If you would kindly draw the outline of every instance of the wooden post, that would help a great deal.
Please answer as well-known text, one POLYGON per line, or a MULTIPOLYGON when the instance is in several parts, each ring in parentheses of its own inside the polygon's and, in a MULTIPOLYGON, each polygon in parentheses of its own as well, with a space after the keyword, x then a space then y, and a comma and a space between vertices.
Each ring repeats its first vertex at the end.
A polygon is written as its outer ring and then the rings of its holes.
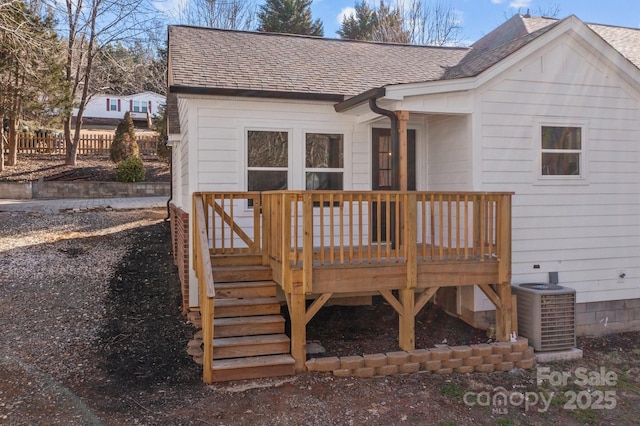
POLYGON ((313 198, 311 193, 305 192, 303 196, 303 267, 303 281, 304 293, 311 293, 313 289, 312 283, 313 265, 313 198))
POLYGON ((407 351, 415 349, 415 316, 414 312, 415 296, 414 288, 407 289, 399 289, 399 297, 402 308, 402 312, 399 317, 399 345, 401 349, 407 351))
POLYGON ((306 302, 302 284, 298 284, 293 288, 293 292, 289 298, 289 311, 291 319, 291 353, 295 361, 295 369, 299 372, 306 370, 305 361, 306 363, 306 302))
POLYGON ((496 290, 502 305, 501 309, 496 309, 496 337, 502 341, 509 341, 511 333, 514 331, 512 325, 512 306, 511 283, 511 196, 508 194, 499 196, 498 213, 498 255, 498 284, 496 290))
MULTIPOLYGON (((271 218, 271 211, 272 207, 271 202, 271 196, 267 195, 263 195, 261 198, 262 236, 262 265, 269 265, 270 263, 269 257, 272 227, 271 218)), ((255 208, 255 202, 254 204, 254 210, 255 208)))
POLYGON ((415 302, 415 288, 417 284, 417 198, 415 193, 401 195, 404 206, 404 236, 407 270, 406 268, 407 280, 406 289, 399 289, 399 295, 402 306, 402 312, 399 318, 399 345, 402 350, 411 350, 415 349, 415 314, 414 310, 415 302))
POLYGON ((408 187, 408 152, 407 129, 407 122, 409 118, 409 111, 395 111, 398 118, 399 146, 399 189, 402 191, 407 191, 408 187))
POLYGON ((291 247, 291 195, 285 192, 280 195, 281 201, 279 215, 280 213, 280 222, 282 227, 281 232, 281 241, 280 248, 281 252, 279 254, 281 262, 281 272, 282 282, 281 284, 285 292, 292 292, 292 273, 290 261, 291 247))

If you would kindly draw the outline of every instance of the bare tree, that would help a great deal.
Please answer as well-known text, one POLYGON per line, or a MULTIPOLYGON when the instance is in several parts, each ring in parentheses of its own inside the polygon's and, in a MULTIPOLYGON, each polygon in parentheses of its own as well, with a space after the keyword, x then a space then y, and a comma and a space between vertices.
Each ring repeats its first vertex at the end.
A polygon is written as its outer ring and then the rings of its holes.
MULTIPOLYGON (((560 7, 558 3, 549 3, 544 6, 539 6, 533 11, 533 15, 538 16, 544 17, 555 18, 559 15, 561 11, 560 7)), ((507 20, 513 16, 518 14, 527 16, 531 16, 531 10, 529 9, 518 8, 516 9, 510 9, 510 13, 505 12, 505 18, 507 20)))
POLYGON ((187 7, 183 10, 179 19, 181 23, 213 28, 231 29, 238 30, 250 30, 256 28, 256 16, 257 6, 252 0, 192 0, 188 2, 187 7))
POLYGON ((76 165, 77 153, 82 125, 82 119, 88 102, 92 96, 99 91, 108 90, 108 87, 97 87, 93 74, 96 56, 108 46, 119 41, 129 43, 144 37, 149 27, 153 27, 152 17, 157 14, 146 0, 66 0, 57 4, 65 8, 59 11, 59 16, 65 25, 66 51, 66 78, 70 87, 70 93, 77 105, 76 123, 72 127, 72 109, 68 108, 64 113, 64 128, 66 151, 66 165, 76 165))
POLYGON ((405 4, 400 3, 399 7, 404 11, 403 18, 403 25, 408 34, 410 44, 430 45, 441 46, 458 44, 461 28, 458 22, 458 18, 451 5, 442 0, 436 0, 432 1, 424 0, 410 0, 405 4))
POLYGON ((396 7, 381 1, 377 9, 370 9, 368 4, 355 2, 356 15, 344 17, 341 29, 337 32, 342 38, 346 38, 384 42, 435 45, 439 46, 459 44, 461 27, 458 22, 457 16, 451 5, 442 0, 397 0, 396 7))

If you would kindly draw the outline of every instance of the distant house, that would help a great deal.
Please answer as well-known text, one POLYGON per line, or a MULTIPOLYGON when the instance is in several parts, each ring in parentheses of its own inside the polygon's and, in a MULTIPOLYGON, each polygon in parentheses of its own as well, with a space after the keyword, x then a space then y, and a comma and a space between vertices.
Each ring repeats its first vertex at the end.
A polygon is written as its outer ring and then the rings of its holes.
MULTIPOLYGON (((126 96, 103 94, 95 95, 87 104, 83 117, 83 124, 116 125, 124 116, 125 112, 130 112, 133 120, 143 126, 149 127, 151 118, 158 113, 160 107, 166 103, 165 96, 152 92, 143 92, 126 96)), ((74 119, 77 115, 78 109, 76 107, 73 113, 74 119)))
POLYGON ((192 253, 196 236, 203 245, 206 233, 215 273, 232 263, 251 271, 252 261, 269 268, 270 278, 284 291, 292 319, 292 351, 298 368, 304 368, 304 326, 327 299, 343 292, 379 292, 406 319, 403 348, 411 348, 411 318, 437 290, 451 311, 470 322, 483 323, 495 309, 503 337, 511 325, 509 285, 545 282, 557 274, 560 284, 576 290, 576 327, 578 335, 640 329, 640 29, 588 24, 572 15, 562 20, 516 15, 468 48, 415 46, 175 26, 169 27, 168 50, 168 133, 173 155, 173 216, 184 225, 173 229, 187 308, 198 309, 207 293, 198 288, 192 253), (305 312, 305 297, 315 301, 305 312))

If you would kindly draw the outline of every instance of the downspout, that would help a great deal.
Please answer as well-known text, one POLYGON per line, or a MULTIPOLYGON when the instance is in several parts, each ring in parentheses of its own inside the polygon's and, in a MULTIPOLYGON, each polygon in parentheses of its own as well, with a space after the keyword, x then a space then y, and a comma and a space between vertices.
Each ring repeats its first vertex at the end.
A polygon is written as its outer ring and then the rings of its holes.
MULTIPOLYGON (((376 101, 377 97, 370 97, 369 100, 369 107, 374 113, 386 116, 390 119, 391 123, 390 138, 391 145, 393 152, 393 161, 396 162, 399 160, 397 151, 399 144, 399 123, 397 115, 392 111, 381 108, 377 105, 376 101)), ((396 172, 393 177, 394 181, 394 187, 398 187, 398 167, 395 167, 396 172)))
MULTIPOLYGON (((171 148, 169 157, 170 175, 170 194, 169 198, 166 203, 167 209, 167 217, 165 217, 164 221, 167 222, 170 220, 171 215, 170 204, 172 200, 173 190, 173 176, 172 159, 173 153, 171 148)), ((165 140, 162 142, 167 146, 168 141, 168 137, 165 137, 165 140)))

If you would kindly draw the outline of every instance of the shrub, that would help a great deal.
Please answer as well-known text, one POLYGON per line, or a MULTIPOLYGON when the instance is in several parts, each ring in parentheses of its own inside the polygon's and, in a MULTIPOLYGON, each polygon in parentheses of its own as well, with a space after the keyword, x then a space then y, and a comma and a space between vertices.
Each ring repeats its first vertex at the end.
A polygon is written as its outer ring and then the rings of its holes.
POLYGON ((159 136, 158 138, 156 148, 156 153, 158 160, 168 164, 171 156, 171 148, 165 144, 164 140, 162 140, 159 136))
POLYGON ((139 182, 144 181, 145 177, 145 170, 144 165, 142 161, 138 156, 132 156, 128 158, 119 162, 116 167, 116 180, 120 182, 139 182))
POLYGON ((126 112, 123 120, 118 125, 110 149, 110 158, 114 163, 118 163, 130 157, 139 157, 139 148, 136 140, 134 124, 129 112, 126 112))

